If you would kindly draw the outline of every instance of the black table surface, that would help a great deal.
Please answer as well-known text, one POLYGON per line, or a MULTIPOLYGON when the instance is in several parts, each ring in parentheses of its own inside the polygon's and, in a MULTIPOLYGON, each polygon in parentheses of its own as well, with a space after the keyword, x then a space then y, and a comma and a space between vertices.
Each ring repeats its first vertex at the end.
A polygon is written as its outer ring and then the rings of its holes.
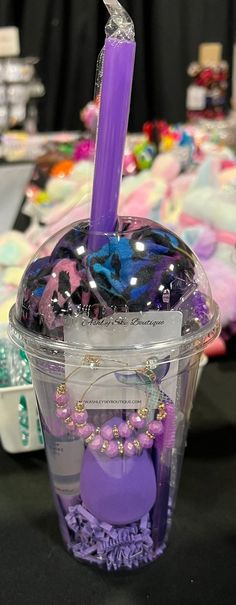
POLYGON ((0 450, 0 601, 1 605, 161 605, 236 605, 236 360, 211 362, 204 372, 195 403, 182 475, 177 506, 168 548, 163 556, 150 566, 139 571, 119 574, 109 574, 78 563, 65 551, 60 537, 49 486, 44 452, 12 456, 0 450))

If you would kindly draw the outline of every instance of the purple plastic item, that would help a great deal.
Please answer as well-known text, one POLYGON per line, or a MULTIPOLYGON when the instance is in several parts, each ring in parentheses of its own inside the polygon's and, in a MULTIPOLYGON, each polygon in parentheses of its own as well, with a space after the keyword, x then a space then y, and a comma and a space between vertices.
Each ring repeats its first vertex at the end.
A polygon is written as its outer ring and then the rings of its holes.
POLYGON ((81 497, 87 509, 99 520, 114 525, 123 526, 137 521, 150 511, 154 504, 156 496, 156 481, 154 467, 149 453, 145 451, 139 456, 134 456, 131 458, 126 458, 118 457, 111 459, 101 454, 96 454, 87 449, 84 455, 83 463, 81 471, 80 484, 81 497))
POLYGON ((93 231, 109 233, 114 231, 117 219, 117 211, 121 177, 122 173, 125 142, 127 132, 135 54, 136 42, 111 37, 106 39, 105 44, 101 96, 96 148, 95 169, 94 175, 90 230, 89 247, 92 252, 101 246, 100 237, 93 235, 93 231))
POLYGON ((130 569, 137 568, 142 564, 146 564, 153 560, 153 542, 151 536, 151 531, 150 514, 146 515, 139 521, 130 525, 116 528, 109 524, 98 521, 94 516, 89 513, 83 505, 80 504, 75 506, 70 507, 65 519, 72 535, 72 542, 69 541, 68 547, 73 553, 76 558, 100 566, 105 565, 109 571, 119 569, 123 567, 130 569))

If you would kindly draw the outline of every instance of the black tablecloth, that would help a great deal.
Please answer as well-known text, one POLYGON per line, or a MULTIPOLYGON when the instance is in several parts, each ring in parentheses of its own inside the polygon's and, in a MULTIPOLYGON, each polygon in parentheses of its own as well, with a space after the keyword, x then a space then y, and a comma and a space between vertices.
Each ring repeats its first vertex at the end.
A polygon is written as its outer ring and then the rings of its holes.
POLYGON ((160 605, 236 605, 236 366, 236 361, 221 361, 210 364, 206 369, 195 402, 175 517, 169 546, 164 555, 149 567, 137 572, 112 575, 79 564, 65 551, 61 541, 49 487, 44 453, 11 456, 0 450, 0 601, 1 605, 160 605))

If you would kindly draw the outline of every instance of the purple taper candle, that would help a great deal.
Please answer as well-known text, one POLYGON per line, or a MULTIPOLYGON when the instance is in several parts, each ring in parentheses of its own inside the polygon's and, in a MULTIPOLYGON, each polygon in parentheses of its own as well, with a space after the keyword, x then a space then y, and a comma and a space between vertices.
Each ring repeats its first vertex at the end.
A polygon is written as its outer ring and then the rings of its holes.
POLYGON ((134 39, 129 39, 130 31, 134 33, 130 25, 130 19, 118 2, 110 3, 104 0, 111 14, 110 29, 117 28, 105 41, 99 117, 96 146, 95 168, 94 175, 92 201, 89 248, 92 251, 96 250, 101 244, 104 238, 96 236, 94 232, 105 233, 114 232, 116 225, 120 186, 123 164, 123 158, 128 124, 136 45, 134 39))

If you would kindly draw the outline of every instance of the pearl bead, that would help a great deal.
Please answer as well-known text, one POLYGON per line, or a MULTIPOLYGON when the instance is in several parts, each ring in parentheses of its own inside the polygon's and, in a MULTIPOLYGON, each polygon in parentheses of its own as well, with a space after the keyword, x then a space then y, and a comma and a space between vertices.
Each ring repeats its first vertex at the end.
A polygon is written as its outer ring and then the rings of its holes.
POLYGON ((106 452, 109 457, 112 458, 116 457, 118 455, 119 451, 118 445, 116 441, 110 441, 110 442, 107 448, 106 452))
POLYGON ((68 393, 56 393, 55 398, 56 403, 58 406, 62 406, 66 405, 69 401, 69 397, 68 393))
POLYGON ((103 439, 102 439, 101 435, 96 435, 93 440, 89 445, 88 447, 92 450, 95 451, 99 451, 101 448, 103 443, 103 439))
POLYGON ((101 429, 101 434, 104 440, 111 441, 113 438, 113 431, 112 427, 107 424, 108 425, 104 425, 101 429))
POLYGON ((144 449, 148 449, 152 447, 153 445, 153 440, 148 437, 145 433, 141 433, 139 436, 139 440, 141 445, 144 449))
POLYGON ((91 434, 92 433, 96 430, 94 425, 90 424, 86 424, 86 426, 77 429, 77 431, 79 436, 85 439, 89 437, 91 434))
POLYGON ((129 418, 129 419, 131 423, 134 428, 139 429, 144 428, 144 427, 146 424, 146 420, 142 418, 136 413, 132 413, 129 418))
POLYGON ((134 456, 136 452, 135 446, 132 440, 126 440, 124 444, 124 453, 128 456, 134 456))
POLYGON ((67 407, 63 407, 65 408, 58 408, 56 411, 56 416, 62 420, 66 420, 66 418, 70 417, 70 409, 67 407))
POLYGON ((132 432, 132 431, 129 427, 127 423, 128 422, 122 421, 119 425, 119 433, 122 438, 129 438, 131 436, 132 432))
POLYGON ((78 424, 83 424, 87 421, 88 417, 88 415, 87 411, 83 411, 85 412, 74 412, 73 417, 74 422, 78 424))
POLYGON ((161 422, 157 421, 154 420, 148 424, 148 430, 155 435, 160 435, 162 434, 164 429, 163 430, 163 425, 161 422))

